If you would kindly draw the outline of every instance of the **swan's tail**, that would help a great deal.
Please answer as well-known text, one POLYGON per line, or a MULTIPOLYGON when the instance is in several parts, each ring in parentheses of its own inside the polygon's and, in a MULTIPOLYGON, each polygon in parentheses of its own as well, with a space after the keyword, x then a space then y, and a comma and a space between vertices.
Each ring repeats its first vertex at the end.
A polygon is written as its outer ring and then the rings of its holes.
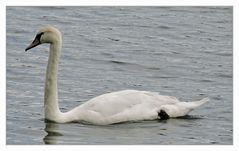
POLYGON ((187 115, 189 112, 201 106, 210 100, 208 99, 210 98, 205 98, 199 101, 189 102, 179 102, 175 104, 163 105, 161 106, 161 110, 165 111, 169 116, 170 117, 179 117, 187 115))
POLYGON ((199 101, 189 102, 181 102, 177 103, 180 107, 181 105, 185 107, 186 108, 192 109, 192 110, 201 106, 210 100, 208 99, 210 98, 205 98, 199 101))

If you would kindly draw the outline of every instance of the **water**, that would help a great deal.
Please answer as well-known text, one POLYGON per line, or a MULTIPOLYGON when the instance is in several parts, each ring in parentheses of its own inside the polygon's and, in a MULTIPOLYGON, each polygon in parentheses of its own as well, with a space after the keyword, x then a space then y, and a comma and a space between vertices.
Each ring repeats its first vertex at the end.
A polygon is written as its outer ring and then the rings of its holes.
POLYGON ((161 145, 168 144, 233 144, 232 109, 233 109, 232 84, 232 7, 7 7, 6 15, 7 19, 7 130, 7 144, 157 144, 161 145), (63 35, 63 47, 59 70, 59 90, 60 106, 62 111, 67 111, 100 94, 126 89, 132 89, 154 91, 167 95, 177 96, 180 100, 193 101, 209 96, 211 101, 199 109, 191 112, 189 116, 183 118, 164 121, 149 121, 131 122, 106 126, 96 126, 77 123, 61 124, 52 123, 44 121, 43 106, 43 95, 45 71, 48 55, 48 45, 36 47, 25 54, 24 49, 30 44, 39 28, 49 24, 58 27, 63 35))

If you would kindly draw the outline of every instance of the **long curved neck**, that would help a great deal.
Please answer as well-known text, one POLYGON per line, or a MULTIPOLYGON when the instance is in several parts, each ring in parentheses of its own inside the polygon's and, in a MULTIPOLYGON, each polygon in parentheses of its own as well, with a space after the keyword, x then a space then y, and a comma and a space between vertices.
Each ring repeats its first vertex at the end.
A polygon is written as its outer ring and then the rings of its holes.
POLYGON ((49 120, 56 121, 59 117, 61 114, 60 109, 59 111, 58 98, 57 80, 58 72, 58 65, 60 57, 61 49, 61 41, 57 41, 55 42, 50 44, 50 47, 49 56, 46 74, 45 84, 44 103, 45 114, 45 118, 49 120))

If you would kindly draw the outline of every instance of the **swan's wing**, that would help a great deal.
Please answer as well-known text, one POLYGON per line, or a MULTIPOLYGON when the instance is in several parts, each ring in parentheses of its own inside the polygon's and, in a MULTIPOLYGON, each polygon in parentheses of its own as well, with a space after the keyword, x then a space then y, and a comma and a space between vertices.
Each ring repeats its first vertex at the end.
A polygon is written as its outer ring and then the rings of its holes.
POLYGON ((181 115, 182 110, 180 109, 185 108, 180 106, 184 103, 179 101, 177 98, 170 96, 164 96, 157 94, 159 93, 145 91, 127 90, 123 90, 125 91, 120 91, 104 94, 94 98, 81 105, 70 111, 69 115, 74 115, 74 119, 80 121, 85 121, 96 124, 103 125, 122 122, 128 121, 143 120, 151 120, 159 118, 158 113, 162 108, 170 116, 175 117, 174 114, 179 114, 175 110, 180 112, 181 115))
POLYGON ((175 97, 158 95, 158 93, 145 91, 129 90, 123 90, 125 91, 120 91, 104 94, 94 98, 88 101, 84 104, 81 107, 87 110, 91 110, 99 113, 103 116, 111 116, 126 111, 133 111, 134 106, 137 106, 137 108, 142 108, 142 112, 144 110, 148 110, 152 109, 157 108, 164 104, 171 104, 179 102, 175 97))
POLYGON ((89 122, 95 124, 103 125, 122 122, 128 121, 143 120, 151 120, 160 118, 158 115, 159 111, 163 110, 171 117, 176 117, 183 116, 195 108, 203 104, 209 100, 205 99, 197 102, 180 102, 177 98, 170 96, 163 96, 158 94, 154 92, 141 91, 131 90, 125 90, 121 91, 104 94, 94 98, 79 106, 68 112, 67 114, 76 121, 84 121, 89 122))

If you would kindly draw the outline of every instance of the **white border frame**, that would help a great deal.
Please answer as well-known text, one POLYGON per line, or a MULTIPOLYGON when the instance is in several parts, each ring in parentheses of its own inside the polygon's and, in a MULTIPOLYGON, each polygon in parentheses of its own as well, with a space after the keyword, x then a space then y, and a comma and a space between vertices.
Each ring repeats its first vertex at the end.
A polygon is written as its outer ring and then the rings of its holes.
POLYGON ((239 104, 238 80, 239 74, 238 66, 239 62, 238 56, 239 52, 238 42, 239 38, 239 29, 238 31, 239 23, 238 24, 239 16, 239 5, 237 0, 85 0, 87 1, 79 0, 7 0, 5 1, 0 1, 0 42, 1 40, 0 49, 0 150, 3 151, 7 150, 12 151, 20 150, 29 151, 36 150, 34 151, 50 150, 63 151, 61 150, 79 151, 79 149, 92 151, 93 150, 102 150, 107 151, 127 149, 128 150, 181 150, 185 151, 200 150, 214 150, 221 151, 238 150, 239 141, 238 139, 239 135, 238 130, 239 126, 238 122, 239 104), (175 145, 171 146, 161 145, 139 145, 129 145, 131 146, 123 145, 109 145, 111 146, 99 145, 88 146, 82 145, 56 145, 52 146, 44 145, 6 145, 6 6, 154 6, 152 5, 159 6, 233 6, 233 145, 193 145, 189 146, 183 145, 175 145))

